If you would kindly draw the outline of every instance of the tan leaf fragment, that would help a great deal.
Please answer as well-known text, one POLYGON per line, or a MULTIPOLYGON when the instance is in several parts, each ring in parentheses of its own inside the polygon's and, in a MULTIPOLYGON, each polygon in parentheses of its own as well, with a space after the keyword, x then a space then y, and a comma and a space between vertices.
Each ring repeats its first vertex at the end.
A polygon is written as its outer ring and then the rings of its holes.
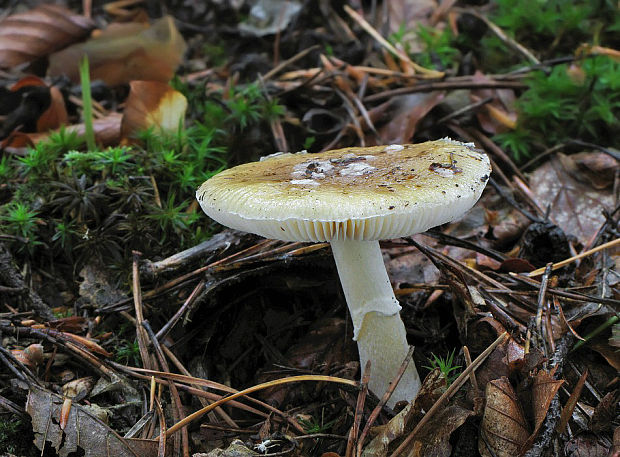
POLYGON ((503 377, 492 381, 486 384, 486 401, 478 444, 479 453, 484 457, 514 457, 518 455, 522 446, 526 441, 529 435, 528 427, 521 406, 513 388, 507 378, 503 377))
POLYGON ((0 23, 0 68, 10 68, 36 60, 84 38, 94 26, 91 20, 81 15, 75 14, 62 6, 49 4, 43 4, 27 12, 9 16, 0 23))
POLYGON ((531 434, 526 442, 521 449, 522 452, 526 451, 535 440, 542 426, 551 403, 564 381, 554 379, 550 373, 544 370, 540 370, 534 378, 532 386, 532 408, 534 416, 534 430, 531 434))
POLYGON ((449 440, 452 433, 460 427, 470 415, 474 412, 456 405, 452 405, 445 408, 439 412, 425 425, 421 429, 417 434, 413 442, 413 446, 414 452, 408 454, 411 457, 447 457, 451 455, 452 447, 449 440))
POLYGON ((168 84, 152 81, 131 81, 130 86, 130 92, 125 104, 125 110, 121 124, 121 137, 125 140, 131 139, 137 132, 153 127, 157 129, 172 132, 176 132, 184 120, 187 107, 187 100, 183 94, 173 89, 168 84))
POLYGON ((605 221, 604 211, 612 212, 615 206, 613 193, 612 189, 596 189, 589 182, 583 171, 568 160, 561 153, 537 169, 530 177, 530 182, 534 184, 532 188, 536 200, 542 208, 550 207, 549 219, 557 225, 568 235, 575 235, 582 244, 586 245, 589 240, 605 221), (575 214, 579 215, 578 219, 575 214))
POLYGON ((75 82, 79 82, 79 73, 78 64, 84 55, 89 58, 91 80, 99 79, 111 86, 125 84, 134 80, 146 80, 166 82, 172 78, 177 67, 181 61, 186 48, 186 44, 170 16, 165 16, 146 28, 141 24, 133 23, 115 27, 113 32, 104 33, 83 43, 72 46, 50 56, 49 76, 66 75, 75 82))
POLYGON ((63 397, 34 385, 30 387, 26 406, 26 410, 32 419, 32 425, 35 437, 34 444, 40 449, 50 445, 54 448, 60 457, 67 457, 71 452, 79 453, 78 449, 83 449, 83 457, 98 457, 104 455, 119 457, 148 457, 157 455, 158 441, 148 440, 131 440, 123 438, 98 419, 80 406, 73 403, 69 410, 64 431, 59 427, 59 420, 63 403, 63 397))

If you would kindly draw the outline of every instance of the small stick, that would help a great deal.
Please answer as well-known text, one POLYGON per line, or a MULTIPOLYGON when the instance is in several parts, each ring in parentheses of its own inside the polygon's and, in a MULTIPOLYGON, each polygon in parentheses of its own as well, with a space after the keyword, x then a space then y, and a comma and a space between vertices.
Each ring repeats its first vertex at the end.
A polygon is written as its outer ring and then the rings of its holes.
MULTIPOLYGON (((468 367, 473 364, 472 363, 471 355, 467 346, 463 346, 463 350, 466 363, 466 366, 468 367)), ((474 390, 477 392, 479 391, 479 386, 478 386, 476 377, 474 371, 472 371, 470 375, 470 382, 474 390)))
MULTIPOLYGON (((552 263, 548 263, 545 268, 544 274, 542 278, 538 296, 537 305, 537 312, 535 318, 535 323, 537 334, 537 338, 540 338, 544 343, 542 321, 542 317, 543 311, 545 307, 546 296, 549 278, 552 271, 551 269, 552 263)), ((543 344, 543 347, 546 358, 549 356, 549 349, 546 344, 543 344)), ((552 338, 552 334, 550 337, 552 338)))
POLYGON ((229 401, 269 387, 284 384, 303 381, 313 381, 332 382, 359 388, 358 382, 342 378, 338 378, 330 376, 320 375, 300 375, 267 382, 259 384, 237 392, 221 399, 191 414, 181 421, 169 428, 165 433, 169 436, 188 424, 197 419, 216 407, 221 405, 229 401))
POLYGON ((283 61, 262 76, 262 80, 265 81, 271 78, 284 69, 288 66, 303 58, 310 53, 320 48, 320 45, 314 45, 301 51, 295 55, 288 59, 283 61))
POLYGON ((471 365, 466 368, 433 405, 425 415, 418 423, 414 429, 392 454, 391 457, 396 457, 402 453, 411 442, 415 436, 428 421, 432 418, 436 411, 443 407, 445 402, 467 381, 469 374, 479 367, 482 363, 498 345, 505 341, 509 336, 508 332, 503 332, 494 342, 473 361, 471 365))
MULTIPOLYGON (((620 245, 620 237, 579 254, 564 260, 551 265, 552 272, 575 261, 605 249, 615 247, 620 245)), ((526 274, 528 277, 532 277, 537 276, 545 272, 545 268, 540 268, 526 274)))
MULTIPOLYGON (((143 320, 141 324, 149 337, 160 365, 165 372, 170 372, 169 367, 160 344, 147 320, 143 320)), ((184 411, 176 385, 170 380, 168 384, 173 402, 175 407, 173 410, 174 419, 178 421, 182 421, 184 417, 184 411)), ((189 457, 189 439, 187 431, 187 428, 183 428, 181 432, 183 452, 183 457, 189 457)), ((160 438, 165 432, 162 430, 160 438)), ((175 449, 179 443, 175 442, 175 449)))
POLYGON ((347 445, 345 453, 345 457, 353 457, 355 451, 358 446, 358 440, 357 442, 361 420, 363 415, 365 400, 368 393, 368 383, 370 379, 371 369, 372 368, 370 359, 368 360, 365 367, 361 381, 361 389, 358 394, 353 424, 348 435, 347 445))
POLYGON ((196 286, 189 296, 183 304, 166 324, 159 330, 155 336, 158 341, 164 340, 163 339, 186 312, 189 307, 194 303, 196 299, 205 287, 205 280, 201 280, 196 286))
POLYGON ((420 77, 435 78, 442 78, 446 73, 425 68, 412 61, 404 52, 397 49, 384 38, 360 15, 348 5, 344 5, 343 9, 353 19, 368 33, 382 46, 390 52, 404 61, 412 67, 418 72, 421 73, 420 77))
MULTIPOLYGON (((162 349, 166 355, 182 374, 189 377, 192 377, 191 373, 186 369, 170 349, 165 345, 161 345, 162 349)), ((214 410, 228 425, 235 428, 239 428, 238 424, 221 408, 219 407, 214 410)), ((199 400, 203 406, 207 406, 210 401, 203 397, 200 397, 199 400)), ((217 416, 213 417, 209 416, 212 421, 216 423, 217 416)), ((191 384, 197 388, 200 388, 200 386, 196 384, 191 384)))
POLYGON ((148 336, 142 324, 144 320, 143 312, 141 288, 138 268, 140 253, 133 250, 132 280, 133 298, 136 322, 135 323, 140 356, 145 367, 151 369, 155 367, 154 363, 148 350, 148 336))
POLYGON ((535 57, 527 48, 505 34, 502 29, 488 19, 487 17, 472 9, 461 10, 461 11, 474 16, 486 24, 489 29, 502 41, 507 44, 507 45, 521 54, 535 65, 540 64, 540 60, 535 57))

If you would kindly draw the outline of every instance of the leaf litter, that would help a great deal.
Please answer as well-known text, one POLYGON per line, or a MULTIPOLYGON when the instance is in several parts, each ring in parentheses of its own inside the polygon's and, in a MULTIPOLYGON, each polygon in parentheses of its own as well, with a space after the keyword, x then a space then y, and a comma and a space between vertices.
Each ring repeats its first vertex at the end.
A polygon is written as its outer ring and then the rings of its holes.
MULTIPOLYGON (((287 455, 360 456, 539 455, 559 448, 566 455, 618 455, 617 261, 618 156, 615 149, 572 139, 542 154, 541 163, 525 175, 491 136, 519 130, 518 96, 527 85, 519 73, 491 74, 481 65, 461 75, 440 64, 443 48, 428 54, 429 69, 411 58, 426 51, 430 37, 410 24, 434 27, 435 36, 486 27, 529 61, 539 60, 484 16, 451 3, 392 1, 386 10, 369 13, 357 4, 341 9, 319 0, 320 28, 296 2, 221 1, 205 6, 175 3, 170 16, 149 14, 139 6, 108 4, 103 13, 110 24, 86 38, 94 24, 90 17, 49 5, 7 14, 0 27, 0 65, 3 69, 1 157, 24 158, 29 150, 61 131, 84 133, 76 87, 78 57, 89 55, 92 79, 102 79, 106 95, 95 103, 95 137, 98 145, 145 145, 139 134, 145 128, 174 133, 185 118, 194 121, 203 116, 231 120, 230 165, 278 150, 326 149, 353 144, 404 143, 447 135, 474 142, 494 160, 494 181, 476 207, 460 221, 414 238, 381 243, 418 367, 429 366, 430 355, 458 350, 455 363, 464 368, 454 380, 438 368, 428 369, 420 397, 394 411, 376 406, 379 398, 354 386, 360 375, 349 322, 327 246, 264 240, 227 230, 187 249, 128 254, 122 280, 100 259, 88 259, 79 269, 81 276, 53 279, 57 273, 16 248, 25 238, 0 232, 3 247, 0 273, 3 391, 13 387, 0 407, 31 416, 21 427, 34 435, 30 456, 55 450, 57 455, 287 455), (253 91, 234 91, 253 80, 267 103, 276 98, 284 107, 261 124, 246 103, 253 91), (166 84, 180 67, 182 82, 221 106, 222 111, 202 112, 204 105, 166 84), (202 45, 221 33, 223 50, 202 45), (51 59, 47 74, 39 68, 41 58, 51 59), (568 260, 562 268, 547 266, 568 260)), ((163 209, 157 175, 145 176, 153 206, 163 209)), ((13 185, 0 185, 1 205, 12 198, 13 185)), ((602 55, 613 56, 613 49, 602 47, 602 55)), ((463 55, 461 65, 473 65, 463 55)))

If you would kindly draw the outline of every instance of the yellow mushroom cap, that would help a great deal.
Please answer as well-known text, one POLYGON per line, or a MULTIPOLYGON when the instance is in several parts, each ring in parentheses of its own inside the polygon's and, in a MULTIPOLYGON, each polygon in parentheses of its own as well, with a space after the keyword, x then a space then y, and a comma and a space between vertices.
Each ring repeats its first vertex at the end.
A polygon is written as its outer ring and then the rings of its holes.
POLYGON ((207 215, 225 226, 275 239, 291 241, 372 240, 388 239, 411 235, 458 218, 473 206, 480 196, 491 173, 488 156, 473 149, 473 145, 445 139, 417 144, 343 148, 316 154, 298 153, 273 154, 258 162, 244 164, 224 171, 204 182, 197 192, 197 199, 207 215))

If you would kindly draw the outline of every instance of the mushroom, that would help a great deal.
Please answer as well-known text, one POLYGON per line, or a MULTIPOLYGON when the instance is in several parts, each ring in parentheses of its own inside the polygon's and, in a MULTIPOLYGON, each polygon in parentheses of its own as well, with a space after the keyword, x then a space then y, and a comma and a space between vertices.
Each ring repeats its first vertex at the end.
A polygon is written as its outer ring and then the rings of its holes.
MULTIPOLYGON (((319 153, 277 153, 224 171, 204 182, 197 192, 197 199, 207 215, 223 225, 269 238, 287 241, 330 242, 337 269, 353 323, 353 333, 358 345, 361 367, 371 360, 370 390, 381 397, 394 378, 408 352, 405 327, 399 315, 400 307, 389 280, 378 241, 412 235, 458 218, 471 208, 480 196, 491 172, 488 157, 474 149, 473 145, 447 139, 417 144, 345 148, 319 153)), ((412 360, 387 404, 392 408, 400 400, 413 401, 420 388, 420 379, 412 360)))

